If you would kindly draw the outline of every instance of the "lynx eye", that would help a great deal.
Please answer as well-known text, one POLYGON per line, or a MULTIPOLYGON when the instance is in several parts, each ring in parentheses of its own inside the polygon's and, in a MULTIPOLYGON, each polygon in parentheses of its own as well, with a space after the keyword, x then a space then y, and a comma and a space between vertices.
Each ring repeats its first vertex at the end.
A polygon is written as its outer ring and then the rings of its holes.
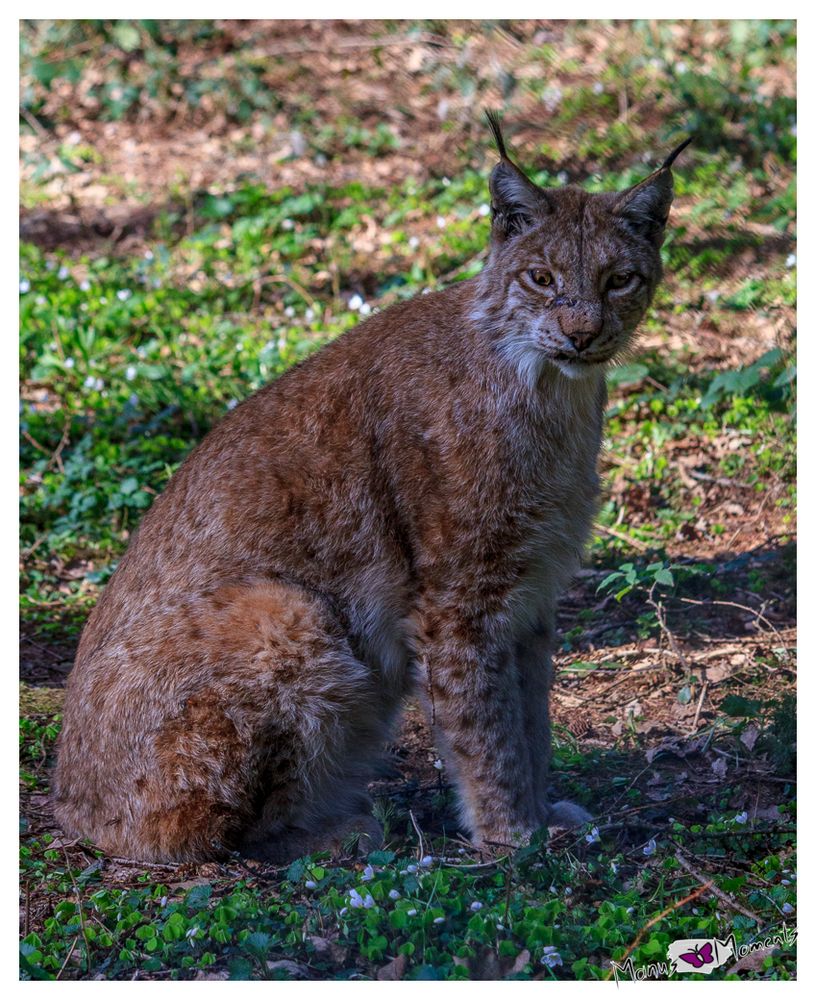
POLYGON ((629 283, 634 276, 634 272, 618 272, 611 275, 607 281, 606 288, 617 289, 622 288, 629 284, 629 283))
POLYGON ((544 287, 552 286, 554 280, 551 273, 543 269, 534 268, 529 271, 530 277, 535 284, 544 287))

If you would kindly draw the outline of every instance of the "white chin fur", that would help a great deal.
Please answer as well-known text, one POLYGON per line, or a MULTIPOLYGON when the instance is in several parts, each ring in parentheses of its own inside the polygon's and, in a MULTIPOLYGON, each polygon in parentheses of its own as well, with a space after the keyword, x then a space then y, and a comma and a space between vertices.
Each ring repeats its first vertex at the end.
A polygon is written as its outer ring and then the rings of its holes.
POLYGON ((583 379, 597 372, 600 368, 600 364, 580 361, 567 361, 559 359, 552 359, 552 363, 568 378, 575 380, 583 379))

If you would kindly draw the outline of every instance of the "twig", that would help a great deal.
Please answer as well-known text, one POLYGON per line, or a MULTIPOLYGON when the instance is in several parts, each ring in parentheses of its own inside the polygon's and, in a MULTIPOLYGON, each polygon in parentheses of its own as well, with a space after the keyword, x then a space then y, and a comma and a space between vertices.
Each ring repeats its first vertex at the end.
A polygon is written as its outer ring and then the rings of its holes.
POLYGON ((777 637, 781 644, 787 658, 790 659, 790 653, 779 631, 776 627, 767 617, 762 610, 758 610, 736 602, 716 600, 702 601, 682 597, 678 599, 684 603, 701 606, 713 605, 731 607, 745 611, 753 615, 757 620, 765 623, 768 627, 777 637))
POLYGON ((36 118, 35 116, 24 107, 20 106, 20 114, 35 133, 44 139, 49 139, 49 133, 36 118))
POLYGON ((60 969, 56 975, 55 979, 59 980, 73 954, 80 936, 76 935, 74 939, 63 963, 60 969))
MULTIPOLYGON (((700 896, 710 887, 711 883, 708 883, 669 906, 646 923, 624 954, 621 959, 614 962, 619 967, 624 963, 639 944, 647 932, 654 925, 673 912, 700 896)), ((611 979, 614 973, 611 967, 605 977, 606 981, 611 979)))
POLYGON ((696 733, 701 710, 708 686, 707 680, 703 685, 699 699, 697 704, 694 718, 692 724, 692 734, 696 733))
POLYGON ((321 308, 314 298, 309 294, 303 286, 286 274, 277 274, 261 277, 252 282, 254 293, 252 309, 253 312, 257 311, 260 302, 261 292, 264 285, 272 283, 280 283, 288 285, 293 290, 303 298, 316 314, 322 312, 321 308))
POLYGON ((714 884, 713 879, 707 877, 694 869, 679 851, 675 854, 675 858, 679 864, 683 868, 703 885, 704 890, 708 890, 732 909, 755 921, 758 927, 763 925, 762 919, 752 911, 743 906, 732 897, 720 889, 714 884))
POLYGON ((71 863, 67 853, 65 845, 62 845, 62 850, 65 858, 67 873, 71 880, 75 893, 80 924, 81 935, 83 939, 85 954, 86 971, 90 974, 91 966, 91 957, 85 925, 81 894, 73 874, 71 863))
POLYGON ((274 58, 282 56, 293 56, 312 53, 340 52, 354 50, 363 50, 389 47, 416 46, 424 44, 432 44, 438 47, 450 48, 450 44, 440 36, 425 33, 417 36, 405 36, 394 38, 354 39, 337 43, 328 47, 324 46, 317 47, 308 45, 300 46, 287 46, 269 49, 264 52, 264 58, 274 58))
POLYGON ((597 530, 619 539, 623 541, 642 552, 649 551, 650 546, 614 528, 601 525, 596 525, 597 530))
POLYGON ((424 856, 425 858, 424 842, 422 834, 412 810, 409 810, 409 816, 415 831, 416 831, 418 838, 419 861, 421 861, 424 856))

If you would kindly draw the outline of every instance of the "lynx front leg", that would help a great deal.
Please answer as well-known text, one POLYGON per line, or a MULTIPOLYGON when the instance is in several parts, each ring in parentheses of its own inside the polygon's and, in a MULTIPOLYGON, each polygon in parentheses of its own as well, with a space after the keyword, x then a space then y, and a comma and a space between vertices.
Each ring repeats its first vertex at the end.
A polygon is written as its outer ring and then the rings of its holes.
POLYGON ((565 800, 552 803, 548 802, 549 769, 552 752, 550 717, 550 692, 553 674, 552 653, 554 628, 544 623, 517 646, 516 657, 520 681, 526 738, 531 753, 533 793, 537 809, 538 825, 543 826, 571 828, 590 821, 592 816, 579 805, 565 800))
POLYGON ((423 652, 430 714, 459 793, 463 820, 478 844, 517 844, 524 841, 540 825, 534 792, 531 754, 525 733, 524 712, 515 659, 510 649, 462 641, 457 636, 464 628, 452 628, 446 640, 429 643, 423 652))

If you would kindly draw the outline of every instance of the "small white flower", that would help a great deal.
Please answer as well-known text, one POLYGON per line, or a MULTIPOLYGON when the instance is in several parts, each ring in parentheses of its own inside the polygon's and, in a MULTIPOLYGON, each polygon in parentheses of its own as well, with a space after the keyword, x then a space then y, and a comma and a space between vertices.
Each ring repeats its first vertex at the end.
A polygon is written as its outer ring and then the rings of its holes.
POLYGON ((650 856, 654 854, 657 848, 656 842, 654 838, 652 838, 643 849, 643 854, 646 856, 650 856))
POLYGON ((70 369, 74 367, 76 361, 71 357, 66 358, 64 363, 65 367, 70 369))
POLYGON ((710 290, 705 293, 706 299, 712 304, 717 302, 720 297, 721 293, 717 290, 710 290))
POLYGON ((424 867, 430 867, 433 863, 434 859, 432 855, 428 855, 421 858, 420 864, 424 867))
POLYGON ((676 65, 676 69, 678 73, 684 73, 688 70, 687 64, 683 61, 679 61, 676 65))
POLYGON ((184 936, 188 939, 194 938, 199 931, 199 926, 194 926, 187 929, 184 936))
POLYGON ((748 815, 747 811, 743 811, 734 817, 734 821, 739 824, 743 824, 747 823, 748 819, 748 815))
POLYGON ((617 875, 619 870, 619 865, 614 861, 610 863, 610 869, 613 875, 617 875))
POLYGON ((129 289, 121 289, 116 292, 118 300, 123 301, 123 302, 127 300, 131 297, 132 293, 129 289))
POLYGON ((365 882, 372 880, 374 877, 374 870, 372 866, 368 864, 364 870, 360 879, 365 882))
POLYGON ((284 314, 289 318, 293 318, 295 315, 295 309, 291 306, 287 306, 284 310, 284 314))
POLYGON ((230 410, 234 409, 238 404, 237 399, 233 398, 228 401, 226 405, 226 409, 230 410))
POLYGON ((489 216, 490 212, 490 205, 487 203, 482 203, 478 209, 478 214, 483 217, 489 216))
POLYGON ((284 218, 281 223, 281 227, 283 230, 290 231, 294 228, 294 222, 288 218, 284 218))
POLYGON ((134 393, 129 397, 128 401, 131 406, 135 407, 139 401, 138 396, 134 393))
POLYGON ((363 899, 363 906, 367 909, 371 908, 375 906, 375 901, 371 895, 367 893, 363 899))
POLYGON ((310 307, 306 309, 304 316, 307 322, 312 321, 315 317, 315 311, 310 307))
POLYGON ((593 827, 589 833, 585 835, 585 839, 588 844, 591 844, 599 841, 600 837, 598 827, 593 827))
MULTIPOLYGON (((37 305, 44 305, 47 301, 45 297, 41 295, 36 297, 35 301, 37 305)), ((87 305, 84 303, 82 303, 80 308, 87 309, 87 305)))
POLYGON ((56 262, 52 260, 46 260, 46 268, 49 272, 56 270, 56 262))
POLYGON ((634 911, 634 906, 631 906, 626 908, 627 915, 628 914, 632 914, 634 911))
POLYGON ((430 294, 431 290, 430 288, 426 287, 421 290, 421 294, 423 295, 430 294))
POLYGON ((341 916, 345 915, 348 911, 348 907, 343 907, 339 912, 339 916, 341 916))
POLYGON ((786 902, 782 907, 782 911, 784 914, 788 914, 792 913, 794 909, 792 905, 786 902))
POLYGON ((287 346, 287 342, 286 335, 282 334, 277 341, 277 347, 278 351, 284 351, 287 346))
POLYGON ((393 900, 397 900, 401 898, 401 894, 395 889, 391 889, 388 894, 389 898, 393 900))
POLYGON ((241 341, 236 344, 235 348, 238 353, 244 349, 244 343, 241 341))
POLYGON ((162 908, 166 906, 168 901, 168 897, 167 896, 163 896, 160 901, 160 905, 162 908))
POLYGON ((792 253, 787 256, 786 261, 786 268, 790 269, 796 266, 797 258, 795 253, 792 253))
POLYGON ((442 216, 440 215, 436 217, 436 223, 437 227, 441 229, 446 227, 448 221, 442 216))
POLYGON ((483 903, 477 900, 470 903, 470 910, 475 912, 483 908, 483 903))
POLYGON ((563 96, 562 90, 556 86, 550 86, 542 95, 542 99, 548 111, 553 111, 557 108, 561 101, 563 96))
POLYGON ((348 308, 355 311, 360 309, 364 302, 363 298, 359 294, 355 294, 351 296, 348 302, 348 308))
POLYGON ((434 768, 439 771, 441 771, 445 768, 442 760, 438 758, 433 763, 434 768))
POLYGON ((789 879, 784 878, 780 880, 780 883, 785 886, 789 886, 791 884, 791 880, 789 879))
POLYGON ((420 241, 418 237, 413 236, 408 239, 408 244, 411 249, 416 249, 420 245, 420 241))
POLYGON ((96 378, 94 383, 94 387, 97 391, 101 391, 104 387, 105 383, 101 378, 96 378))
POLYGON ((94 376, 90 375, 86 377, 83 383, 84 387, 89 389, 94 387, 95 381, 94 376))
POLYGON ((563 965, 563 961, 555 946, 545 946, 542 951, 540 962, 549 968, 553 968, 559 965, 563 965))
POLYGON ((446 187, 450 186, 451 182, 450 178, 446 176, 444 176, 441 182, 444 187, 446 187))
POLYGON ((137 368, 133 365, 129 365, 126 369, 125 374, 126 380, 131 381, 135 379, 137 372, 137 368))
POLYGON ((149 250, 146 250, 144 254, 144 258, 149 261, 151 261, 154 259, 154 255, 152 251, 148 249, 149 250))
POLYGON ((408 916, 413 916, 417 915, 418 910, 414 909, 410 909, 406 911, 408 916))
POLYGON ((568 896, 572 895, 573 891, 571 887, 566 887, 564 891, 564 896, 568 896))
POLYGON ((108 303, 108 300, 106 296, 101 296, 99 300, 100 304, 104 305, 108 303))
POLYGON ((441 916, 433 919, 435 924, 440 924, 445 922, 445 917, 443 916, 441 916))
POLYGON ((604 92, 604 86, 602 82, 596 81, 593 85, 592 89, 594 94, 599 95, 604 92))
POLYGON ((555 884, 551 884, 549 888, 549 892, 553 894, 557 894, 558 890, 555 884))
POLYGON ((359 908, 363 907, 363 898, 357 890, 352 888, 349 895, 349 903, 352 908, 359 908))
POLYGON ((69 269, 65 266, 61 266, 58 272, 58 278, 61 280, 65 280, 70 275, 69 269))
POLYGON ((413 874, 417 872, 417 865, 415 864, 410 864, 406 866, 405 871, 413 874))
POLYGON ((567 184, 569 179, 567 172, 562 170, 557 175, 557 180, 562 184, 567 184))
POLYGON ((31 286, 29 281, 26 279, 22 279, 19 283, 19 290, 21 294, 25 294, 29 292, 31 286))
POLYGON ((499 930, 504 930, 505 928, 503 924, 499 922, 496 925, 496 929, 499 930))
POLYGON ((359 308, 359 313, 362 315, 369 315, 372 311, 369 303, 364 302, 359 308))
POLYGON ((308 889, 314 889, 317 887, 317 883, 313 880, 307 880, 305 883, 305 887, 308 889))
POLYGON ((91 288, 89 279, 83 279, 78 287, 83 291, 87 291, 91 288))

